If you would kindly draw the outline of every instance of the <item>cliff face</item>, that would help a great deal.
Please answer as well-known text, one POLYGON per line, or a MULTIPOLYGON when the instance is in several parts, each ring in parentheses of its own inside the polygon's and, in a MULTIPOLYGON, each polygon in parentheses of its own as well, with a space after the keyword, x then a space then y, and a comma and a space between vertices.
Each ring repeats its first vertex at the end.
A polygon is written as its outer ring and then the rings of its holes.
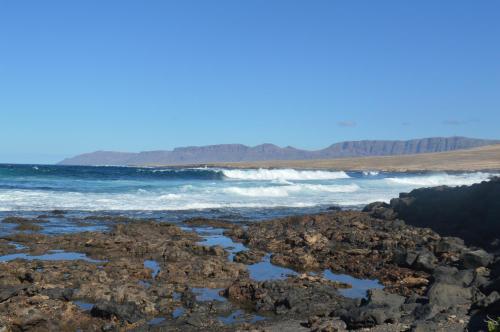
POLYGON ((388 141, 372 140, 343 142, 335 144, 323 150, 319 151, 321 157, 339 157, 343 156, 347 157, 368 156, 398 155, 423 153, 442 152, 477 147, 494 143, 494 141, 475 139, 460 137, 450 137, 448 138, 432 138, 416 139, 405 141, 388 141))
POLYGON ((107 151, 99 151, 80 155, 63 160, 58 164, 65 165, 137 165, 154 164, 171 165, 224 162, 244 162, 274 160, 297 160, 326 159, 346 157, 377 156, 399 155, 421 153, 441 152, 465 149, 500 143, 500 141, 476 139, 461 137, 451 137, 447 138, 429 138, 404 141, 386 141, 380 140, 348 141, 334 144, 322 150, 311 151, 298 149, 291 147, 282 148, 272 144, 264 144, 253 147, 237 144, 226 144, 195 147, 187 147, 177 148, 171 151, 149 151, 137 153, 127 153, 107 151))
POLYGON ((400 197, 392 200, 390 205, 399 218, 414 226, 431 228, 443 236, 455 236, 464 239, 467 244, 483 247, 488 250, 500 250, 500 178, 497 178, 470 186, 454 187, 441 187, 416 189, 408 193, 400 194, 400 197))

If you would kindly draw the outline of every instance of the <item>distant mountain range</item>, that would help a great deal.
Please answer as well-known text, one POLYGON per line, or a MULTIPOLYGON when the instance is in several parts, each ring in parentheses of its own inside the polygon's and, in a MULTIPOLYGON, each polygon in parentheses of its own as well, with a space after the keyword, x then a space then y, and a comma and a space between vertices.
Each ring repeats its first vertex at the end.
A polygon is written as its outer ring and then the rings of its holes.
POLYGON ((147 151, 136 153, 105 151, 99 151, 78 155, 74 157, 65 159, 58 164, 65 165, 115 165, 119 166, 156 165, 179 165, 228 162, 243 162, 277 160, 297 160, 330 159, 346 157, 381 156, 387 156, 424 153, 441 152, 465 149, 500 143, 500 140, 490 140, 461 137, 435 137, 431 138, 415 139, 405 141, 387 140, 375 140, 347 141, 333 144, 326 148, 313 151, 298 149, 290 146, 282 148, 272 144, 264 144, 252 147, 240 144, 225 144, 194 147, 182 147, 169 151, 147 151))

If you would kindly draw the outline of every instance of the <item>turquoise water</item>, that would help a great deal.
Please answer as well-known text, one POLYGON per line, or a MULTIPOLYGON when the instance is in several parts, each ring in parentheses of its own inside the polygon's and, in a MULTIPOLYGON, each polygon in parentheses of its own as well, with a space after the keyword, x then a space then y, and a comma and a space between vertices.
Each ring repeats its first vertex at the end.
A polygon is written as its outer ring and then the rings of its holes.
POLYGON ((0 165, 0 211, 47 211, 55 209, 74 211, 178 211, 182 214, 188 211, 223 211, 227 214, 239 214, 249 217, 271 214, 290 214, 302 209, 312 212, 334 205, 356 207, 378 200, 387 201, 402 192, 425 186, 470 184, 486 180, 492 174, 484 173, 411 173, 346 172, 331 170, 314 171, 287 169, 274 170, 254 169, 243 170, 198 168, 152 168, 33 165, 0 165))

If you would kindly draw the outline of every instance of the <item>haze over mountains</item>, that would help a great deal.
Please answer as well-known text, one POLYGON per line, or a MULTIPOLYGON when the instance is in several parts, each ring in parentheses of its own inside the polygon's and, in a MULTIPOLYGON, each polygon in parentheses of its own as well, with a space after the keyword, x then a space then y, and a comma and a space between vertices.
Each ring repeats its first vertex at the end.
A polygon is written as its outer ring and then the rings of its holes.
POLYGON ((65 165, 107 165, 126 166, 149 165, 178 165, 212 163, 229 162, 244 162, 278 160, 299 160, 330 159, 346 157, 381 156, 414 154, 423 153, 441 152, 465 149, 500 143, 500 140, 490 140, 461 137, 434 137, 428 138, 407 140, 403 141, 397 140, 375 140, 347 141, 333 144, 324 149, 312 151, 299 149, 289 146, 284 148, 271 144, 264 144, 253 147, 240 144, 225 144, 194 147, 182 147, 169 151, 147 151, 136 153, 105 151, 99 151, 78 155, 74 157, 65 159, 58 164, 65 165))

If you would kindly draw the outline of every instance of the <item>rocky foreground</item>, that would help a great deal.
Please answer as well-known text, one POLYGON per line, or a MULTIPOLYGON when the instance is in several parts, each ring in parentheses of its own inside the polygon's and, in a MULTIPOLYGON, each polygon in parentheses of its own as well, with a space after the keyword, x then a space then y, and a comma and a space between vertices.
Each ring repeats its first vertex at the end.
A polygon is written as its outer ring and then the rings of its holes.
POLYGON ((195 219, 176 224, 155 220, 140 220, 118 217, 94 216, 74 221, 80 224, 99 222, 107 224, 108 231, 52 235, 42 233, 47 218, 66 218, 59 210, 32 220, 12 216, 2 222, 15 225, 16 230, 0 240, 0 331, 235 331, 339 331, 359 329, 373 331, 474 331, 487 329, 484 318, 500 316, 500 259, 491 248, 468 247, 461 238, 442 236, 430 229, 412 226, 401 220, 395 202, 393 206, 381 203, 370 204, 362 211, 331 211, 320 215, 297 216, 258 223, 234 224, 220 220, 195 219), (366 298, 348 298, 341 291, 350 285, 327 278, 326 272, 345 274, 362 279, 378 279, 385 288, 370 290, 366 298), (286 267, 296 272, 284 277, 262 280, 251 268, 269 259, 269 266, 286 267), (223 228, 226 237, 234 240, 233 247, 203 242, 204 233, 223 228), (245 249, 236 252, 237 245, 245 249))

